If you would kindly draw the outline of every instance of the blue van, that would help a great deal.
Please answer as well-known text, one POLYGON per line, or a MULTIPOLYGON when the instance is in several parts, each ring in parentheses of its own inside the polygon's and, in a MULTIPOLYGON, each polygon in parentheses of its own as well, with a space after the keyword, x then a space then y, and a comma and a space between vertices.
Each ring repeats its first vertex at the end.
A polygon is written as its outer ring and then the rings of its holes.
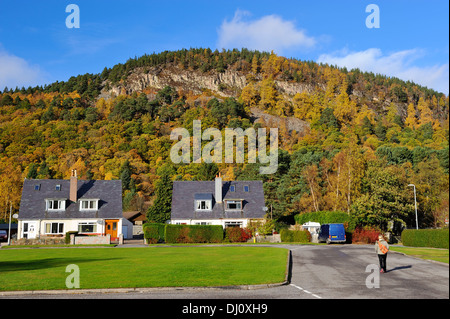
POLYGON ((334 243, 345 243, 346 241, 345 229, 343 224, 323 224, 320 228, 318 238, 319 243, 322 242, 326 242, 327 244, 334 243))

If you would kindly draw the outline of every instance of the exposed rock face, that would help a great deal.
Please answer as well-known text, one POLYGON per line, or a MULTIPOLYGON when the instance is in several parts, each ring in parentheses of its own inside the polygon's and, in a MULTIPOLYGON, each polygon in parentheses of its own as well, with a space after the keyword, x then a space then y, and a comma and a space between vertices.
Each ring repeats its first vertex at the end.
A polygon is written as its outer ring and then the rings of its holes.
POLYGON ((281 117, 268 114, 257 108, 254 107, 250 109, 252 117, 253 117, 253 121, 257 123, 261 123, 266 124, 263 126, 274 127, 279 127, 283 125, 290 132, 294 131, 299 132, 304 132, 305 130, 310 128, 310 124, 307 122, 297 118, 293 117, 281 117))
POLYGON ((246 86, 246 76, 235 71, 226 71, 222 73, 214 72, 203 73, 194 71, 182 70, 178 68, 170 67, 172 68, 153 68, 147 71, 140 68, 136 69, 128 78, 125 84, 119 84, 111 88, 108 93, 120 94, 123 87, 127 94, 144 90, 149 87, 157 89, 161 89, 168 85, 174 87, 181 87, 186 90, 189 90, 195 93, 200 93, 204 88, 213 91, 220 91, 221 95, 229 97, 234 96, 233 91, 240 90, 246 86))
MULTIPOLYGON (((148 69, 140 68, 136 68, 128 77, 125 83, 121 83, 111 86, 109 91, 102 93, 118 95, 122 93, 130 94, 141 91, 149 87, 157 89, 161 89, 166 86, 170 86, 183 89, 195 93, 200 93, 205 89, 218 92, 223 96, 228 97, 236 96, 247 84, 246 76, 240 72, 232 70, 227 70, 222 73, 212 71, 205 73, 198 71, 183 70, 177 67, 171 66, 169 67, 156 67, 148 69)), ((311 93, 316 89, 313 85, 305 83, 294 83, 276 80, 275 82, 280 91, 288 98, 292 98, 295 94, 304 92, 311 93)))

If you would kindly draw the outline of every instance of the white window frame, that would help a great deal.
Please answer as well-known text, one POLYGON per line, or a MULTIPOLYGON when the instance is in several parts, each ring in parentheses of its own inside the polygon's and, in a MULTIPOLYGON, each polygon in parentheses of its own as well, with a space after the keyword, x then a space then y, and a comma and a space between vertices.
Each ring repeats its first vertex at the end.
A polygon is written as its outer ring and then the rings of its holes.
POLYGON ((64 234, 64 223, 60 222, 47 222, 49 223, 45 223, 45 234, 48 235, 53 235, 64 234), (57 224, 57 232, 53 232, 53 225, 56 224, 57 224), (47 229, 49 226, 49 232, 47 229), (62 226, 62 230, 60 229, 62 226))
POLYGON ((64 199, 46 199, 46 210, 49 211, 64 211, 66 207, 66 200, 64 199), (55 206, 55 202, 56 204, 56 209, 55 206))
POLYGON ((96 199, 81 199, 80 198, 79 203, 80 201, 79 206, 80 204, 79 209, 81 211, 93 211, 98 210, 98 200, 96 199), (88 203, 88 207, 87 208, 83 207, 83 204, 87 202, 88 203))
POLYGON ((94 233, 98 233, 97 230, 97 222, 79 222, 78 224, 78 228, 77 228, 79 233, 85 233, 89 234, 89 233, 93 234, 94 233), (89 226, 93 226, 93 231, 81 231, 81 227, 86 225, 89 226))
POLYGON ((224 226, 225 228, 230 227, 238 227, 242 228, 244 223, 241 221, 226 221, 224 224, 224 226))
POLYGON ((242 200, 226 200, 226 210, 238 211, 242 210, 242 200), (236 208, 229 208, 229 204, 231 203, 232 204, 236 204, 236 208))
POLYGON ((195 222, 195 225, 211 225, 211 222, 195 222))
POLYGON ((213 208, 211 207, 212 205, 211 200, 196 200, 195 206, 195 210, 198 211, 209 211, 213 208), (204 202, 204 205, 202 205, 202 202, 204 202), (205 208, 202 208, 203 207, 205 208))

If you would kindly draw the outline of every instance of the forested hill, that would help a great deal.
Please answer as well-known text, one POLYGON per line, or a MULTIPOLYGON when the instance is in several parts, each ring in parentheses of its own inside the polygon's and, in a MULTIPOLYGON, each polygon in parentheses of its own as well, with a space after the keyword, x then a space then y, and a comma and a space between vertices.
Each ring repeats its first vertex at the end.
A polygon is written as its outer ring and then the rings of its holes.
POLYGON ((71 77, 68 81, 53 83, 44 87, 5 89, 0 94, 0 220, 10 210, 7 201, 12 200, 17 211, 23 178, 68 178, 71 169, 76 168, 83 179, 122 179, 124 187, 124 209, 146 211, 156 197, 161 176, 186 180, 211 180, 219 170, 226 179, 262 179, 265 183, 267 205, 273 205, 273 216, 277 218, 307 211, 336 210, 348 212, 362 225, 368 224, 386 228, 391 221, 410 223, 412 191, 408 184, 414 183, 417 188, 421 219, 428 225, 440 225, 448 214, 448 96, 413 83, 381 75, 281 57, 274 54, 249 50, 213 51, 206 49, 191 49, 142 56, 103 70, 101 74, 88 74, 71 77), (173 143, 168 136, 174 127, 192 128, 192 121, 199 119, 205 128, 277 126, 280 133, 279 171, 272 175, 258 175, 258 164, 193 164, 173 165, 168 156, 173 143))

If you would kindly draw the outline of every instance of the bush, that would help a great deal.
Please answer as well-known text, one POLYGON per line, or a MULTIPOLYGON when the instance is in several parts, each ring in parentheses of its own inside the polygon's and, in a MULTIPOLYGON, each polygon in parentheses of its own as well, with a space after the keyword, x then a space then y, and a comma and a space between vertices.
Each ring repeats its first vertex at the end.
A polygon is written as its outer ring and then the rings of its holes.
POLYGON ((173 225, 169 224, 165 226, 165 241, 168 243, 217 243, 222 242, 224 234, 222 226, 218 225, 173 225))
POLYGON ((281 241, 284 242, 298 242, 303 243, 310 242, 311 240, 311 235, 309 231, 305 230, 294 230, 282 229, 280 233, 281 241))
POLYGON ((70 235, 73 234, 76 236, 78 233, 78 231, 69 231, 65 233, 65 244, 70 244, 70 235))
POLYGON ((321 224, 338 223, 342 223, 347 226, 351 221, 351 217, 346 212, 338 211, 320 211, 318 212, 313 212, 298 214, 294 216, 294 218, 297 224, 301 225, 308 222, 308 221, 317 222, 321 224))
POLYGON ((408 229, 402 232, 401 237, 402 242, 404 246, 421 247, 444 248, 449 249, 449 229, 424 229, 420 230, 408 229))
POLYGON ((225 231, 225 239, 226 241, 235 242, 246 242, 252 237, 252 233, 250 229, 237 227, 227 227, 225 231))
POLYGON ((371 227, 367 227, 359 228, 358 226, 352 234, 352 243, 360 243, 371 244, 376 242, 380 233, 380 230, 376 228, 371 227))
POLYGON ((164 232, 166 224, 160 223, 147 223, 143 225, 144 236, 147 240, 149 244, 155 244, 159 242, 163 242, 164 240, 164 232))

